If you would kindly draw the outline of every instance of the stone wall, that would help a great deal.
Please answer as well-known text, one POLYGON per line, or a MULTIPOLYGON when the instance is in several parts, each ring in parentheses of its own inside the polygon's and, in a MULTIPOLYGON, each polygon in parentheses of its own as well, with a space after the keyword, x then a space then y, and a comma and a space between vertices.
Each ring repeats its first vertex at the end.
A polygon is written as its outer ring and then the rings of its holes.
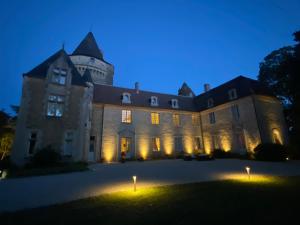
POLYGON ((85 87, 71 85, 71 70, 62 56, 49 67, 47 75, 45 79, 34 78, 28 77, 24 77, 23 84, 23 90, 21 99, 20 112, 17 123, 17 127, 12 154, 12 158, 15 163, 20 164, 26 163, 30 156, 28 153, 30 133, 33 132, 37 132, 37 143, 35 146, 35 152, 39 149, 50 145, 58 151, 63 153, 63 150, 66 132, 73 132, 72 153, 72 158, 75 160, 84 160, 84 155, 85 135, 83 135, 86 131, 84 127, 87 124, 85 123, 87 107, 83 107, 86 103, 84 97, 87 91, 85 87), (63 116, 61 117, 51 117, 47 116, 47 112, 48 96, 51 94, 61 95, 65 96, 63 116), (66 85, 57 85, 50 82, 50 78, 54 67, 65 68, 68 72, 66 85))
POLYGON ((269 143, 274 143, 275 141, 273 135, 274 132, 278 131, 278 137, 281 144, 287 144, 288 140, 288 137, 286 125, 283 113, 283 108, 279 100, 275 98, 264 96, 255 96, 254 101, 255 99, 255 104, 257 112, 257 116, 259 124, 259 127, 261 132, 262 142, 269 143))
POLYGON ((174 137, 182 137, 183 145, 182 151, 192 153, 194 149, 193 137, 201 137, 201 131, 200 124, 196 126, 192 125, 192 112, 175 111, 147 108, 142 108, 126 106, 123 107, 110 105, 105 105, 103 113, 103 125, 102 150, 102 156, 104 160, 109 161, 119 160, 120 156, 120 137, 128 137, 132 138, 133 145, 132 148, 132 157, 135 158, 141 157, 146 158, 150 158, 168 155, 175 155, 174 148, 174 137), (132 123, 126 124, 121 122, 122 110, 124 109, 131 110, 132 114, 132 123), (160 139, 160 152, 153 152, 152 145, 152 138, 159 137, 160 139), (160 116, 160 125, 155 125, 151 124, 151 112, 158 112, 160 116), (176 113, 180 115, 180 127, 175 127, 173 123, 173 113, 176 113))
POLYGON ((218 148, 222 149, 226 151, 230 151, 240 153, 245 153, 247 149, 247 151, 252 151, 260 142, 260 135, 256 118, 255 107, 254 109, 253 101, 251 96, 243 98, 237 100, 226 103, 201 112, 201 117, 205 150, 209 154, 213 149, 218 148), (234 119, 231 109, 232 105, 237 105, 239 109, 239 113, 240 117, 238 120, 234 119), (215 123, 211 125, 209 118, 209 113, 211 113, 214 112, 215 116, 215 123))
POLYGON ((107 63, 95 58, 86 56, 79 56, 75 55, 77 56, 70 56, 71 59, 74 64, 81 75, 83 75, 84 72, 87 67, 90 70, 92 78, 94 83, 98 84, 113 85, 114 68, 112 64, 107 63))

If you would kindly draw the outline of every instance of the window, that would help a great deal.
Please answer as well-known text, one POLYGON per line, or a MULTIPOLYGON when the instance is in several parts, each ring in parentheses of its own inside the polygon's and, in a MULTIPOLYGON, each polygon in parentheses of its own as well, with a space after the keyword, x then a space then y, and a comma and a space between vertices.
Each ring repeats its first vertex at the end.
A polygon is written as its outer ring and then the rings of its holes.
POLYGON ((199 151, 202 149, 202 145, 201 138, 199 137, 194 137, 194 150, 199 151))
POLYGON ((123 93, 122 98, 122 103, 129 104, 131 103, 131 94, 129 93, 123 93))
POLYGON ((180 127, 180 118, 179 114, 173 114, 173 122, 174 126, 178 127, 179 125, 180 127))
POLYGON ((131 110, 122 110, 122 123, 131 123, 132 119, 131 118, 131 110))
POLYGON ((175 137, 174 141, 175 143, 175 151, 179 152, 182 151, 183 151, 182 138, 183 137, 175 137))
POLYGON ((171 103, 172 108, 179 108, 178 100, 177 99, 173 99, 172 98, 171 103))
POLYGON ((95 151, 95 136, 90 136, 90 141, 89 152, 92 153, 95 151))
POLYGON ((159 137, 155 137, 151 139, 153 140, 152 141, 153 151, 160 151, 160 138, 159 137))
POLYGON ((48 99, 47 116, 56 117, 62 117, 63 113, 64 100, 64 96, 56 95, 50 95, 49 94, 48 99))
POLYGON ((155 96, 151 96, 150 102, 151 106, 158 106, 158 98, 155 96))
POLYGON ((53 70, 52 80, 50 80, 54 83, 62 85, 65 85, 66 81, 66 77, 67 73, 66 70, 58 68, 57 68, 53 70))
POLYGON ((239 120, 240 117, 238 105, 234 105, 230 107, 232 108, 231 109, 232 115, 234 119, 235 120, 239 120))
POLYGON ((228 91, 229 99, 232 100, 237 98, 237 94, 236 89, 232 89, 228 91))
POLYGON ((199 115, 195 114, 192 114, 192 125, 196 126, 200 125, 200 119, 199 115))
POLYGON ((207 107, 209 108, 214 106, 214 102, 212 98, 209 98, 207 102, 207 107))
POLYGON ((65 134, 64 148, 64 152, 63 152, 65 156, 70 156, 72 155, 73 141, 73 132, 71 131, 67 131, 65 134))
POLYGON ((209 116, 210 124, 214 124, 216 122, 215 117, 215 116, 214 112, 211 112, 210 114, 209 112, 209 116))
POLYGON ((153 112, 151 114, 151 123, 157 125, 160 123, 159 113, 153 112))
POLYGON ((35 146, 36 148, 37 136, 37 132, 31 132, 29 136, 29 142, 28 155, 32 155, 34 154, 35 146))

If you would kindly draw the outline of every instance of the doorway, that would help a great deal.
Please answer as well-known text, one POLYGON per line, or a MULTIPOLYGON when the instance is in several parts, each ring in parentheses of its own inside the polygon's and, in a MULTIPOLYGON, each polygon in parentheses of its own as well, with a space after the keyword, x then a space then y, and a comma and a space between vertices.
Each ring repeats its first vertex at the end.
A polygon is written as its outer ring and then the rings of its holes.
POLYGON ((132 138, 128 137, 121 137, 121 155, 124 154, 126 159, 132 158, 132 138))
POLYGON ((95 136, 90 136, 90 141, 89 150, 88 157, 88 161, 93 162, 95 161, 95 136))

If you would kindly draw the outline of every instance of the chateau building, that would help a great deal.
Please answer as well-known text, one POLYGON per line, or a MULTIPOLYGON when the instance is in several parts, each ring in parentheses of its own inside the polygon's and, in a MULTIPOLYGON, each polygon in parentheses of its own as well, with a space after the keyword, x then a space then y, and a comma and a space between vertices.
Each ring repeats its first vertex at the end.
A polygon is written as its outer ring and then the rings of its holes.
POLYGON ((198 95, 193 92, 185 82, 178 91, 178 95, 164 94, 140 90, 138 82, 133 89, 113 86, 114 74, 114 66, 104 60, 102 52, 99 48, 91 31, 70 56, 63 49, 54 54, 32 70, 23 74, 23 81, 22 94, 15 138, 11 157, 15 163, 21 165, 27 162, 37 151, 50 145, 59 152, 65 160, 75 161, 104 162, 117 161, 124 155, 129 159, 148 159, 160 157, 175 157, 182 154, 210 153, 215 149, 221 149, 238 153, 251 152, 260 143, 274 142, 283 144, 287 143, 287 134, 281 104, 268 90, 257 81, 243 76, 239 76, 219 86, 211 89, 206 83, 204 92, 198 95))

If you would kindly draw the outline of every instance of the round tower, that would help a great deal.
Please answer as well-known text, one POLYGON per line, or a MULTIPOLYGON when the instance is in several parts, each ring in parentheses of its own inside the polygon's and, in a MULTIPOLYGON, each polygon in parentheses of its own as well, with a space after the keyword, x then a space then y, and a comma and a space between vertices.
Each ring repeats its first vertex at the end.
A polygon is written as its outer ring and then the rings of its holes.
POLYGON ((72 54, 70 57, 73 63, 81 75, 83 75, 87 69, 90 71, 91 77, 94 84, 114 85, 113 84, 114 68, 112 64, 109 63, 104 60, 102 51, 99 48, 92 32, 89 32, 72 54))

